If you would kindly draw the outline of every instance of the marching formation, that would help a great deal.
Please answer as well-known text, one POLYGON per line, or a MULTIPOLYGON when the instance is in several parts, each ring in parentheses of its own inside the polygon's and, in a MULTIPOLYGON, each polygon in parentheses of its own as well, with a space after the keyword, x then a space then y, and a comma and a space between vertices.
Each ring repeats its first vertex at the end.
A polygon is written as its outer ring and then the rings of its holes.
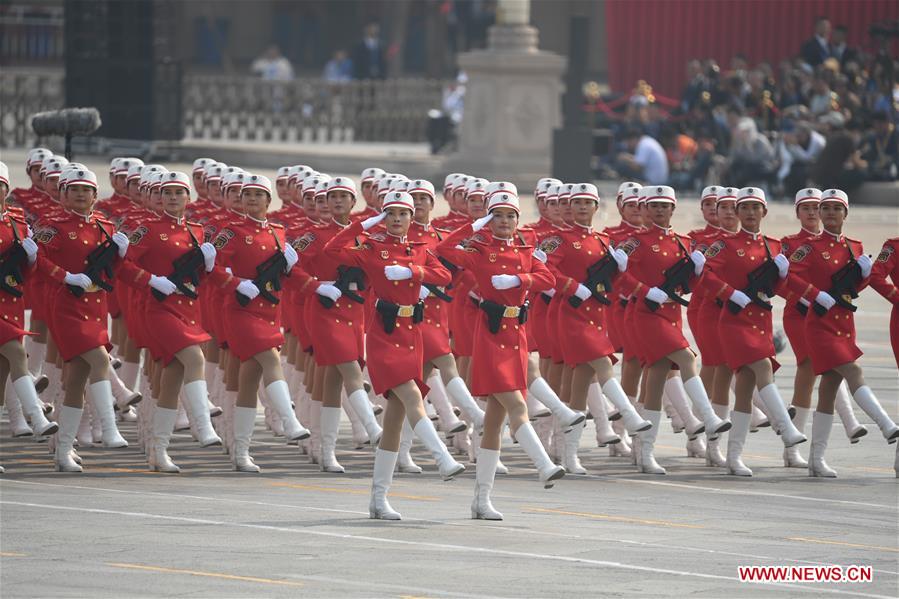
POLYGON ((599 231, 593 225, 601 200, 594 184, 541 179, 534 189, 539 221, 524 225, 516 186, 457 173, 447 176, 441 191, 450 213, 432 219, 438 195, 433 183, 368 167, 358 182, 301 165, 279 168, 276 181, 206 158, 195 160, 191 175, 131 158, 112 159, 108 176, 115 193, 98 201, 98 176, 84 166, 36 147, 24 165, 31 186, 11 190, 8 167, 0 162, 0 371, 12 435, 48 437, 57 471, 80 472, 85 468, 75 446, 127 447, 116 422, 136 421, 139 442, 153 471, 180 473, 168 450, 173 431, 189 429, 200 447, 223 447, 238 472, 260 472, 250 451, 260 401, 268 428, 329 474, 345 472, 338 459, 339 426, 344 412, 351 422, 353 447, 375 447, 370 517, 400 520, 386 498, 395 472, 420 473, 409 451, 416 438, 428 450, 445 481, 464 473, 460 454, 476 467, 472 518, 502 520, 490 497, 497 473, 507 473, 499 451, 507 433, 528 456, 546 489, 564 476, 588 473, 578 458, 583 433, 592 419, 597 445, 651 475, 667 473, 653 452, 664 412, 686 439, 686 454, 735 476, 753 476, 742 452, 749 433, 768 427, 782 439, 784 465, 820 478, 838 476, 825 459, 835 413, 853 444, 869 432, 854 416, 853 402, 873 420, 887 444, 897 443, 899 430, 865 381, 855 336, 853 299, 869 284, 893 305, 889 335, 899 361, 899 238, 889 239, 875 260, 843 232, 851 207, 842 190, 802 189, 794 199, 798 233, 777 240, 763 233, 768 201, 760 188, 706 187, 699 204, 707 227, 681 235, 670 227, 678 201, 671 187, 622 183, 615 202, 622 221, 599 231), (777 389, 772 299, 785 299, 783 326, 798 364, 791 403, 777 389), (684 335, 683 308, 697 351, 684 335), (276 194, 283 206, 269 210, 276 194), (808 439, 808 459, 799 450, 808 439))

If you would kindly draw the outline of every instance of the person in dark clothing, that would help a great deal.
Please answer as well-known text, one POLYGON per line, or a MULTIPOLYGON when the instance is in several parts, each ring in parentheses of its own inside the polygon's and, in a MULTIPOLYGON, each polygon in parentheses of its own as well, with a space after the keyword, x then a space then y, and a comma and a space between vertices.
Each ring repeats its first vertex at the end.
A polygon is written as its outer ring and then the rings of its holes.
POLYGON ((862 144, 861 151, 861 156, 868 164, 868 179, 874 181, 895 181, 899 176, 899 133, 887 114, 883 112, 877 112, 872 117, 873 131, 867 135, 862 144))
POLYGON ((826 145, 811 170, 811 178, 818 188, 824 189, 833 188, 841 189, 849 193, 861 186, 867 178, 867 164, 861 157, 852 134, 846 131, 837 131, 829 137, 826 145))
POLYGON ((831 56, 830 41, 831 25, 830 20, 825 17, 818 17, 815 22, 815 29, 814 36, 802 44, 800 51, 800 55, 803 61, 813 67, 818 66, 831 56))
POLYGON ((380 25, 376 22, 371 22, 365 27, 363 39, 354 47, 352 59, 354 70, 355 79, 384 79, 387 73, 385 51, 380 38, 380 25))
POLYGON ((858 50, 849 46, 847 41, 848 33, 848 28, 844 25, 837 25, 834 29, 831 41, 831 56, 838 60, 842 70, 850 62, 858 62, 860 57, 858 50))

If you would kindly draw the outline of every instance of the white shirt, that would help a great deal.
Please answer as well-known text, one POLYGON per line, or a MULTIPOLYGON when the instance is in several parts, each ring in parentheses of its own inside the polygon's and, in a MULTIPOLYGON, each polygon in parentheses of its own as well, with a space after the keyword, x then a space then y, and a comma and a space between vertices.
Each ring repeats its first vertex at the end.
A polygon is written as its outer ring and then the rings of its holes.
POLYGON ((782 182, 789 173, 793 163, 810 164, 814 162, 823 150, 826 145, 826 138, 821 134, 815 131, 811 131, 810 141, 807 149, 798 144, 785 144, 781 139, 779 150, 781 165, 778 171, 778 177, 782 182))
POLYGON ((635 160, 643 169, 643 177, 649 184, 658 185, 664 185, 668 182, 669 168, 667 158, 664 150, 657 140, 647 135, 643 135, 640 139, 637 145, 634 156, 635 160))

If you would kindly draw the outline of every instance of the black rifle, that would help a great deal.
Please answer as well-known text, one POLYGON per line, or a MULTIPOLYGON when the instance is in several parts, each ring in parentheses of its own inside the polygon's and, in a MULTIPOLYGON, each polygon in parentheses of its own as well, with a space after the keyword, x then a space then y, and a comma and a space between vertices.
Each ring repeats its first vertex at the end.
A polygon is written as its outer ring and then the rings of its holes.
MULTIPOLYGON (((198 295, 195 288, 199 285, 200 270, 205 267, 205 258, 192 232, 188 229, 194 244, 193 248, 172 261, 173 271, 167 278, 176 285, 177 289, 185 296, 191 299, 196 299, 198 295)), ((164 301, 167 296, 154 288, 151 293, 159 302, 164 301)))
MULTIPOLYGON (((487 316, 488 328, 493 335, 499 332, 506 308, 506 306, 486 299, 482 299, 479 304, 479 308, 485 312, 487 316)), ((526 301, 520 308, 518 319, 519 324, 523 324, 527 322, 529 306, 529 302, 526 301)))
MULTIPOLYGON (((593 298, 604 305, 612 304, 604 293, 612 291, 612 278, 618 270, 617 263, 608 251, 605 255, 587 268, 587 277, 583 285, 589 289, 593 298)), ((574 308, 578 308, 584 301, 575 295, 571 295, 568 299, 569 304, 574 308)))
MULTIPOLYGON (((337 270, 337 279, 334 284, 341 292, 342 296, 346 296, 351 300, 361 304, 365 301, 363 297, 355 292, 358 290, 365 290, 365 278, 364 271, 360 268, 341 265, 337 270), (351 283, 356 285, 356 290, 350 288, 351 283)), ((327 310, 334 306, 335 301, 319 294, 318 298, 320 302, 327 310)))
MULTIPOLYGON (((850 301, 858 297, 858 287, 862 280, 861 268, 849 247, 851 259, 842 267, 831 276, 831 287, 827 292, 836 300, 836 305, 844 308, 852 312, 856 311, 857 307, 850 301)), ((813 308, 815 312, 819 317, 825 315, 828 310, 820 304, 815 302, 813 308)))
POLYGON ((15 222, 10 219, 10 224, 12 228, 14 240, 13 244, 0 257, 0 290, 5 292, 14 297, 21 297, 24 293, 15 287, 24 283, 24 277, 22 272, 22 268, 27 262, 27 255, 20 241, 15 222))
POLYGON ((807 315, 808 311, 808 306, 806 305, 801 302, 796 302, 795 307, 798 312, 803 316, 807 315))
MULTIPOLYGON (((680 259, 670 267, 664 271, 665 280, 659 287, 662 291, 666 293, 671 300, 683 306, 688 306, 689 302, 681 297, 678 293, 687 294, 692 292, 689 286, 689 279, 694 273, 694 264, 688 255, 680 259)), ((647 298, 643 299, 651 311, 656 311, 661 305, 647 298)))
POLYGON ((453 297, 449 295, 444 291, 440 289, 437 285, 423 283, 422 286, 426 288, 430 293, 432 295, 443 301, 448 302, 453 302, 453 297))
MULTIPOLYGON (((107 292, 111 292, 114 288, 103 278, 112 279, 114 274, 112 266, 118 256, 119 250, 118 246, 102 226, 98 224, 96 225, 107 238, 87 255, 87 267, 84 272, 91 280, 93 284, 107 292)), ((85 293, 85 289, 76 285, 68 285, 70 292, 76 297, 80 297, 85 293)))
MULTIPOLYGON (((767 255, 767 259, 747 275, 748 284, 742 291, 750 298, 751 302, 768 311, 773 309, 772 304, 762 298, 761 293, 769 297, 774 297, 774 288, 779 278, 779 269, 773 260, 767 240, 763 239, 767 255)), ((744 308, 729 299, 727 306, 731 314, 737 314, 744 308)))
MULTIPOLYGON (((271 292, 281 290, 280 278, 287 271, 287 261, 277 237, 272 231, 276 247, 274 254, 256 267, 257 276, 251 281, 259 290, 259 295, 274 305, 278 305, 281 300, 271 292)), ((252 299, 235 290, 238 303, 242 306, 247 306, 252 299)))

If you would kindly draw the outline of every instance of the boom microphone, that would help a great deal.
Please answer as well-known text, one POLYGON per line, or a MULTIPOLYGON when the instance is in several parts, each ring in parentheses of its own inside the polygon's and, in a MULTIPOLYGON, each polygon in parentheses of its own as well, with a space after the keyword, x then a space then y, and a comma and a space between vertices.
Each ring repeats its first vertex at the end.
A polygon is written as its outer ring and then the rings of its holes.
POLYGON ((95 132, 102 124, 99 111, 91 106, 86 108, 67 108, 59 110, 36 113, 32 117, 31 122, 34 132, 41 137, 53 135, 63 136, 66 140, 65 154, 67 159, 71 160, 71 138, 75 135, 89 135, 95 132))

